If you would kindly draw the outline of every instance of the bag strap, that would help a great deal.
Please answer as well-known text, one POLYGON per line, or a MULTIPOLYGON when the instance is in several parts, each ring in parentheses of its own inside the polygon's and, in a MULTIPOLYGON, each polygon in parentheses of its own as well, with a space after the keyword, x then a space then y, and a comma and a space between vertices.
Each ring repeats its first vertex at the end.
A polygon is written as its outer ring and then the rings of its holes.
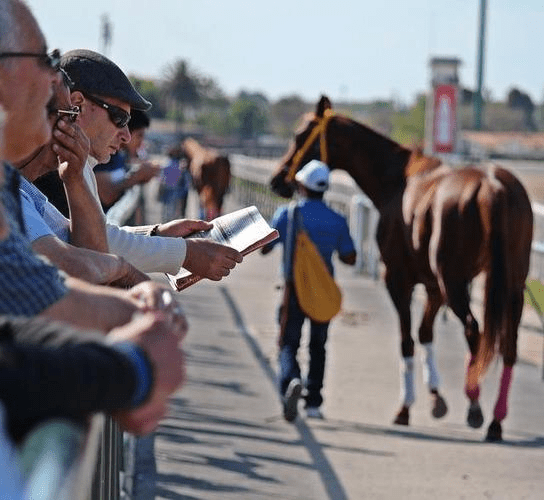
POLYGON ((291 281, 293 276, 293 261, 297 229, 297 220, 296 215, 298 212, 296 202, 291 202, 288 207, 287 234, 285 245, 284 258, 284 276, 286 281, 291 281))

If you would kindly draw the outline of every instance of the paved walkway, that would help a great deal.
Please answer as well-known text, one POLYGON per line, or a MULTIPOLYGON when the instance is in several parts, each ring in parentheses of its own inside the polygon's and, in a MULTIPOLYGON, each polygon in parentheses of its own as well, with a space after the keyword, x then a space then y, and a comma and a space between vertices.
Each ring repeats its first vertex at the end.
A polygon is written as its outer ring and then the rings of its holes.
MULTIPOLYGON (((138 441, 135 498, 139 500, 153 498, 195 500, 236 499, 249 500, 438 499, 544 499, 544 382, 542 378, 542 336, 537 333, 540 324, 535 316, 525 314, 519 342, 521 360, 515 370, 509 413, 504 425, 504 444, 483 443, 485 429, 473 430, 465 425, 466 402, 462 388, 466 347, 459 322, 449 314, 437 320, 436 342, 444 392, 451 411, 441 420, 432 419, 419 365, 417 375, 418 399, 413 407, 410 428, 390 424, 399 402, 399 339, 396 316, 383 286, 337 263, 338 277, 344 293, 343 310, 330 329, 323 421, 306 421, 299 417, 294 425, 283 421, 275 385, 276 335, 275 310, 281 294, 276 288, 280 249, 267 256, 252 254, 226 279, 219 283, 201 282, 178 295, 191 323, 186 343, 188 382, 172 401, 171 413, 154 435, 138 441)), ((493 406, 500 366, 492 367, 482 390, 482 403, 488 425, 493 406)), ((416 300, 414 317, 419 314, 416 300)), ((301 352, 302 366, 307 360, 301 352)))

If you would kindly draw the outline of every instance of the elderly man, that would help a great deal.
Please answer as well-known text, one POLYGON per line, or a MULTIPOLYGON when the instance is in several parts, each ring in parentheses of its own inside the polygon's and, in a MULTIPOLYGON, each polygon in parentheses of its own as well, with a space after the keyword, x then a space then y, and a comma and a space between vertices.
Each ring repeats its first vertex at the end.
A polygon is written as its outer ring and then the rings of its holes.
MULTIPOLYGON (((9 439, 4 433, 7 426, 14 436, 22 437, 29 428, 50 417, 66 417, 84 420, 93 412, 103 410, 115 411, 116 417, 125 428, 138 433, 151 431, 165 411, 167 398, 183 380, 183 355, 177 344, 186 332, 186 323, 166 309, 147 313, 110 332, 111 347, 104 345, 103 335, 78 332, 63 325, 36 320, 2 320, 0 326, 0 396, 0 452, 4 466, 0 488, 0 497, 16 499, 23 497, 21 480, 9 439), (42 394, 39 403, 34 399, 37 393, 42 394), (53 348, 44 347, 38 344, 50 344, 53 348)), ((25 4, 18 0, 0 0, 0 179, 4 185, 3 159, 19 160, 49 139, 51 130, 46 118, 45 106, 51 94, 51 87, 58 79, 56 68, 57 55, 47 56, 44 38, 35 20, 25 4)), ((41 286, 47 290, 44 301, 50 300, 49 312, 59 302, 73 302, 74 295, 89 307, 93 304, 93 295, 100 295, 100 287, 67 289, 52 267, 35 258, 19 231, 21 214, 19 209, 17 191, 18 174, 6 165, 5 187, 0 192, 2 200, 10 205, 0 220, 0 255, 8 254, 12 258, 7 268, 0 264, 2 287, 12 287, 9 278, 24 279, 26 270, 32 270, 28 284, 36 294, 41 286), (41 281, 36 288, 32 282, 33 275, 48 276, 52 282, 41 281), (7 277, 18 265, 19 275, 7 277)), ((95 309, 93 315, 109 314, 114 311, 95 309)), ((43 302, 42 297, 35 297, 30 293, 26 300, 43 302)), ((113 303, 119 306, 119 300, 112 298, 113 303)))
MULTIPOLYGON (((89 152, 89 140, 74 120, 78 110, 71 105, 69 87, 65 77, 61 83, 56 85, 53 97, 48 104, 48 115, 53 131, 53 137, 50 142, 40 147, 27 158, 13 164, 23 175, 20 184, 20 189, 26 233, 32 241, 32 247, 35 252, 45 256, 51 263, 71 276, 80 278, 91 283, 124 286, 132 286, 150 278, 121 257, 107 252, 107 243, 105 229, 97 202, 84 179, 82 170, 89 152), (44 221, 46 198, 31 182, 52 169, 57 167, 66 187, 66 194, 71 215, 70 227, 66 228, 66 237, 73 245, 58 238, 50 228, 58 224, 55 220, 44 221)), ((64 223, 63 217, 60 224, 64 223)))
MULTIPOLYGON (((0 194, 5 209, 2 227, 0 234, 5 238, 0 244, 0 314, 27 316, 41 315, 46 318, 65 321, 78 326, 92 327, 106 332, 129 321, 135 312, 159 308, 165 290, 149 281, 127 291, 97 286, 72 278, 66 278, 55 268, 36 256, 23 232, 18 187, 20 176, 10 165, 5 165, 5 180, 0 194)), ((3 24, 0 28, 0 104, 3 109, 4 123, 2 127, 0 158, 12 162, 20 160, 50 139, 51 125, 47 118, 46 105, 52 95, 53 85, 59 83, 58 63, 59 57, 58 52, 47 56, 45 40, 35 20, 21 2, 2 0, 3 24)), ((178 320, 184 323, 184 318, 178 320)))
MULTIPOLYGON (((150 105, 135 89, 120 68, 104 56, 89 50, 72 50, 61 58, 61 66, 74 83, 71 95, 72 104, 81 110, 76 121, 90 140, 90 156, 83 173, 96 198, 99 199, 96 181, 92 168, 99 163, 106 163, 115 152, 130 140, 128 125, 131 109, 147 109, 150 105)), ((197 231, 211 228, 205 221, 175 220, 154 226, 122 227, 108 224, 106 228, 109 250, 123 257, 143 272, 164 272, 176 274, 182 266, 197 275, 217 281, 228 275, 238 262, 242 262, 242 255, 232 248, 207 240, 195 238, 185 240, 181 238, 197 231)), ((69 221, 65 219, 64 228, 52 228, 57 236, 64 240, 69 221)), ((54 218, 58 220, 60 213, 49 203, 46 208, 46 217, 54 213, 54 218)))

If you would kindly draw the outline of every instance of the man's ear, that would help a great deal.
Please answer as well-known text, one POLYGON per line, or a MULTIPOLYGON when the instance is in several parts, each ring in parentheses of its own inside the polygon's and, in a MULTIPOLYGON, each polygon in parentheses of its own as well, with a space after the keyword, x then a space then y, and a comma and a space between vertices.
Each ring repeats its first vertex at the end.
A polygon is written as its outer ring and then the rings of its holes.
POLYGON ((70 96, 72 106, 81 106, 85 99, 83 95, 80 91, 73 91, 70 96))

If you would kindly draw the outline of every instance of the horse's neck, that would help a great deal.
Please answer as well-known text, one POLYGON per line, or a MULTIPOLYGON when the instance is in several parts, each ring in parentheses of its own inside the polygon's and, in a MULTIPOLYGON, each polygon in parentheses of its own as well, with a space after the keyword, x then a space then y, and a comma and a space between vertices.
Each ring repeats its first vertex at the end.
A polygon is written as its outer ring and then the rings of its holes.
POLYGON ((342 133, 342 147, 337 151, 338 158, 333 159, 331 154, 331 163, 334 167, 347 171, 358 185, 372 201, 378 209, 383 206, 406 187, 405 168, 410 156, 410 151, 358 123, 351 120, 347 120, 341 125, 347 127, 342 133))

